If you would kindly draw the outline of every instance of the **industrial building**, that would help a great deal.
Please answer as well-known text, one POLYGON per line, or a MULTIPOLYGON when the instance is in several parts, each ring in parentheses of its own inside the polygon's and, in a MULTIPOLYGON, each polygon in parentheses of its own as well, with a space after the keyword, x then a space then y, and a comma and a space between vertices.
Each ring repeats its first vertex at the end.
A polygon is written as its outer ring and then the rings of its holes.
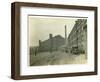
POLYGON ((70 53, 74 53, 73 52, 75 49, 76 47, 78 51, 76 52, 80 53, 84 53, 87 54, 87 19, 77 19, 75 22, 75 24, 68 37, 68 49, 70 53))
POLYGON ((57 51, 59 48, 60 47, 65 44, 65 37, 64 39, 61 35, 57 35, 53 37, 53 35, 51 34, 49 34, 49 39, 48 39, 44 41, 39 40, 39 51, 42 52, 47 51, 54 52, 52 51, 57 51))
POLYGON ((59 50, 64 44, 65 46, 65 37, 64 39, 61 35, 57 35, 53 37, 53 35, 51 34, 49 34, 49 38, 48 39, 43 41, 39 40, 39 46, 34 47, 30 47, 30 54, 36 54, 42 52, 50 52, 53 53, 51 52, 56 51, 59 50))

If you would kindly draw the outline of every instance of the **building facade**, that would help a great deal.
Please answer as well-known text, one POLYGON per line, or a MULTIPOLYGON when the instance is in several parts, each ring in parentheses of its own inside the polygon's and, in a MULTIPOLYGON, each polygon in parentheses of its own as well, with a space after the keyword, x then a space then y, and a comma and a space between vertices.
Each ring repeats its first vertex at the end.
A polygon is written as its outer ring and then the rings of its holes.
POLYGON ((35 54, 36 56, 37 53, 44 52, 51 52, 52 53, 54 51, 58 51, 64 44, 65 46, 65 37, 64 39, 61 35, 57 35, 53 37, 53 35, 51 34, 49 34, 49 38, 47 40, 43 41, 39 40, 39 46, 30 47, 30 54, 35 54))
POLYGON ((49 51, 50 52, 57 51, 59 48, 60 47, 65 44, 65 38, 61 37, 63 36, 57 35, 53 37, 53 35, 51 34, 49 34, 49 39, 48 39, 44 41, 39 40, 39 50, 40 52, 49 51))
POLYGON ((77 19, 75 22, 75 24, 68 37, 68 48, 69 52, 72 52, 74 48, 77 48, 79 54, 80 53, 86 53, 87 55, 87 19, 77 19))

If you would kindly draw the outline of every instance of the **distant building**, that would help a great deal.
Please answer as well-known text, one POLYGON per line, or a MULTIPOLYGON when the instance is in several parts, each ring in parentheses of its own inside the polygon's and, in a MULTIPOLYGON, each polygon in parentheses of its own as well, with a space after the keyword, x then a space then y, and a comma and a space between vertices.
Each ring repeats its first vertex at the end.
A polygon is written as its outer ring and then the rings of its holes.
POLYGON ((65 36, 65 37, 60 36, 62 35, 57 35, 53 37, 53 35, 51 34, 49 34, 49 38, 47 40, 43 41, 39 40, 39 46, 31 46, 30 49, 30 54, 35 54, 35 55, 40 52, 48 52, 48 51, 52 53, 54 51, 60 50, 61 51, 68 52, 68 43, 67 32, 67 28, 65 24, 65 30, 64 28, 65 36))
POLYGON ((68 37, 68 46, 69 52, 72 52, 73 48, 77 48, 79 53, 87 53, 87 20, 85 19, 78 19, 75 24, 68 37))
POLYGON ((39 40, 39 51, 42 52, 46 51, 50 51, 50 52, 58 50, 61 46, 65 44, 65 37, 64 39, 61 35, 57 35, 53 37, 53 35, 51 34, 49 34, 49 39, 48 39, 44 41, 39 40))

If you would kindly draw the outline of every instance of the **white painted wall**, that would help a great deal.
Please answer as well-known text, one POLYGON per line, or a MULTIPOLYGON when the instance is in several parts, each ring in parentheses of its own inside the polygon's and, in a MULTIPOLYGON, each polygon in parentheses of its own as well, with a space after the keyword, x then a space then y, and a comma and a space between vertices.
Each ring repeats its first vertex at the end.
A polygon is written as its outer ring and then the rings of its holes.
MULTIPOLYGON (((14 80, 10 79, 11 61, 11 2, 17 1, 32 2, 45 3, 60 4, 76 5, 81 5, 94 6, 98 6, 98 22, 100 22, 100 0, 0 0, 0 82, 17 82, 14 80)), ((87 76, 71 77, 56 78, 42 79, 28 80, 30 82, 54 82, 52 81, 56 82, 54 81, 63 82, 81 82, 79 81, 84 82, 89 82, 87 81, 95 82, 99 82, 100 80, 100 71, 99 71, 98 75, 99 73, 99 75, 95 76, 97 75, 91 76, 87 76)), ((100 62, 99 58, 100 58, 100 52, 98 49, 98 62, 100 62)), ((100 29, 99 27, 100 25, 98 25, 98 37, 100 34, 100 29)), ((22 80, 19 82, 23 81, 21 82, 27 82, 27 80, 22 80)), ((99 50, 100 46, 100 43, 98 43, 98 48, 99 50)), ((100 42, 100 38, 98 38, 98 42, 100 42)), ((98 69, 100 69, 100 63, 99 64, 98 68, 99 67, 98 69)))

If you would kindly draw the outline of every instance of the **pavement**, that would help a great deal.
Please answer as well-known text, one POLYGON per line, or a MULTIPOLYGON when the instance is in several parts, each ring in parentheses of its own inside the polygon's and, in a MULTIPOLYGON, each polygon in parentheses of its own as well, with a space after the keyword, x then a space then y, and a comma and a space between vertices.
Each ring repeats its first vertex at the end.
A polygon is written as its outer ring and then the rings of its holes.
POLYGON ((44 52, 38 53, 35 57, 34 53, 33 55, 30 55, 30 66, 35 66, 48 65, 57 65, 70 64, 83 64, 87 63, 87 61, 86 54, 78 54, 78 55, 66 53, 67 52, 58 51, 56 51, 51 53, 49 52, 44 52))

